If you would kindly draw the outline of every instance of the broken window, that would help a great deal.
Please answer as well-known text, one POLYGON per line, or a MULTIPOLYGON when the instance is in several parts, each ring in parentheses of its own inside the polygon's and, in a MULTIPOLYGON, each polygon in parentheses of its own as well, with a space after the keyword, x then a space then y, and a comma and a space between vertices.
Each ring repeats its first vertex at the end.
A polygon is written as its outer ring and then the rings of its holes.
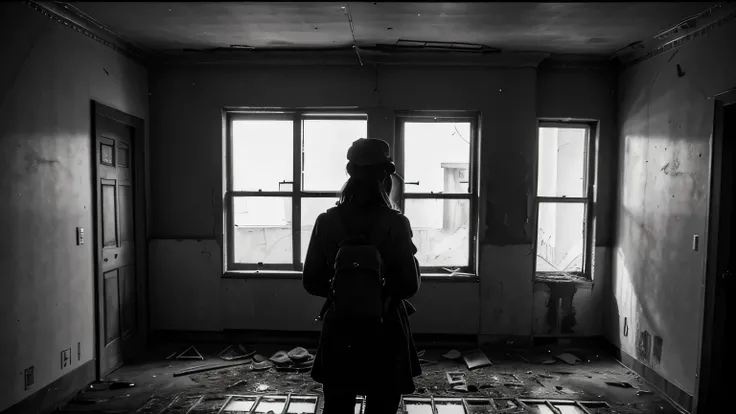
POLYGON ((334 206, 347 177, 345 169, 347 151, 353 141, 367 136, 367 118, 365 114, 345 113, 294 112, 229 113, 227 117, 228 143, 227 165, 228 247, 228 270, 301 270, 315 220, 319 214, 334 206))
POLYGON ((475 174, 477 169, 475 145, 477 138, 477 114, 445 114, 410 113, 398 115, 397 120, 399 129, 397 148, 404 148, 397 156, 397 169, 404 179, 404 199, 401 206, 404 213, 411 222, 414 242, 418 250, 417 257, 423 273, 456 274, 474 273, 475 210, 476 188, 475 174))
POLYGON ((561 123, 541 123, 539 127, 537 169, 536 216, 535 271, 537 278, 569 278, 590 277, 591 262, 593 213, 592 208, 593 182, 593 142, 590 138, 590 129, 588 125, 561 123))

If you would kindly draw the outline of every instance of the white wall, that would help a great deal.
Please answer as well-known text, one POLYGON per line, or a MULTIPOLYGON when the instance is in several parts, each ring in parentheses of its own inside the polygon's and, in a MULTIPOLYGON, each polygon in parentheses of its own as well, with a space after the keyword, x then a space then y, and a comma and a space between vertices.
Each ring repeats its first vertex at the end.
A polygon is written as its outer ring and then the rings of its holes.
POLYGON ((620 162, 618 219, 611 286, 611 302, 607 320, 607 336, 625 352, 647 365, 690 395, 694 394, 697 381, 703 314, 704 248, 693 252, 693 235, 706 239, 710 175, 710 143, 713 125, 714 100, 708 98, 736 85, 736 49, 732 46, 736 33, 736 23, 731 23, 670 52, 646 61, 625 71, 620 77, 620 162), (653 343, 656 337, 662 340, 661 355, 654 355, 653 343), (649 333, 649 345, 640 347, 639 338, 642 333, 649 333), (685 74, 679 77, 677 64, 685 74))
POLYGON ((103 45, 32 10, 23 3, 3 3, 0 7, 0 30, 5 41, 0 48, 3 57, 0 96, 0 195, 0 276, 4 282, 0 294, 0 402, 0 412, 92 359, 94 355, 94 279, 92 229, 91 105, 90 100, 95 100, 144 119, 148 117, 147 73, 145 69, 103 45), (24 369, 34 365, 35 383, 28 391, 24 389, 24 369), (77 225, 87 229, 87 243, 77 247, 75 238, 77 225), (62 370, 60 352, 72 348, 72 365, 62 370), (81 357, 77 359, 77 343, 81 344, 81 357))

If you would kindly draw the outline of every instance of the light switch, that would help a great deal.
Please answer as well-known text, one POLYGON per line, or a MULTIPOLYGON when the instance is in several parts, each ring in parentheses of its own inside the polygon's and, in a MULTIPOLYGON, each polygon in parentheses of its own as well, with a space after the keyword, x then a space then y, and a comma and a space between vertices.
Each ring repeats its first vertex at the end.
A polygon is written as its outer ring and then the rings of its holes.
POLYGON ((84 228, 82 227, 77 227, 77 245, 83 245, 84 243, 84 228))
POLYGON ((694 235, 693 238, 693 246, 692 244, 693 251, 699 251, 699 235, 694 235))

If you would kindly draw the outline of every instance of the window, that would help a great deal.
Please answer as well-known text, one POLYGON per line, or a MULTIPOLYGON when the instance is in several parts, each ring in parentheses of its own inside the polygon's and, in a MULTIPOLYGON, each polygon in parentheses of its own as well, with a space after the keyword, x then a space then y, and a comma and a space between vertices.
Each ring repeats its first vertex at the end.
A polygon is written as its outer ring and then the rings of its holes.
POLYGON ((397 115, 397 141, 400 151, 396 154, 398 171, 405 180, 402 209, 411 222, 414 242, 418 249, 417 258, 424 273, 454 274, 461 273, 475 273, 476 242, 477 155, 478 115, 465 113, 438 114, 434 113, 406 113, 397 115))
POLYGON ((536 210, 535 275, 539 278, 572 279, 590 277, 592 256, 594 165, 594 141, 590 137, 591 126, 585 124, 555 123, 544 122, 539 124, 538 139, 536 210))
POLYGON ((227 128, 227 164, 228 168, 226 200, 228 209, 227 256, 228 270, 301 270, 314 223, 318 215, 336 204, 339 193, 346 180, 346 153, 352 142, 367 135, 367 118, 365 114, 297 112, 228 113, 226 118, 227 128))

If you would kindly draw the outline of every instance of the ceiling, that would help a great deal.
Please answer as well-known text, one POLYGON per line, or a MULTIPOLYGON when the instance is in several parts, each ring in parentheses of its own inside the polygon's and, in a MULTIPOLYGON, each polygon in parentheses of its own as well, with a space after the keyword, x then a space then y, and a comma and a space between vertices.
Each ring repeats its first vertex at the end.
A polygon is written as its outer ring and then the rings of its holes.
POLYGON ((206 49, 238 45, 259 48, 322 48, 354 45, 349 16, 351 16, 356 45, 394 44, 400 39, 431 41, 477 43, 510 51, 533 51, 564 54, 610 55, 634 42, 651 40, 653 35, 719 3, 636 3, 632 2, 606 3, 384 3, 365 2, 361 3, 189 2, 72 2, 73 6, 111 29, 123 38, 154 52, 176 52, 185 49, 206 49))

